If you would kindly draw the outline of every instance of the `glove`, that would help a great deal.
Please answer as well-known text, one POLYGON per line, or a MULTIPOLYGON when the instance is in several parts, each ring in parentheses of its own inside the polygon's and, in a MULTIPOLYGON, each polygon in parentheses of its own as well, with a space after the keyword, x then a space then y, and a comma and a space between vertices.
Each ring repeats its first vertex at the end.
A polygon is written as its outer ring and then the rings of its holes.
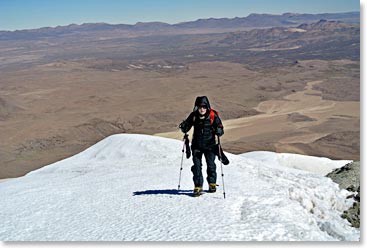
POLYGON ((228 159, 224 153, 222 149, 221 150, 221 157, 220 155, 221 160, 224 165, 228 165, 229 164, 229 160, 228 159))
POLYGON ((215 131, 215 134, 220 137, 221 136, 224 134, 223 128, 218 127, 215 131))
POLYGON ((179 127, 183 133, 187 133, 188 131, 188 123, 184 120, 179 126, 179 127))
POLYGON ((224 165, 228 165, 229 163, 229 161, 226 155, 225 155, 223 150, 221 146, 217 145, 215 146, 215 150, 214 152, 217 157, 218 155, 218 158, 224 165))
POLYGON ((185 145, 186 149, 185 148, 186 152, 186 158, 189 159, 191 155, 191 151, 189 142, 190 142, 187 133, 184 137, 185 141, 185 145))

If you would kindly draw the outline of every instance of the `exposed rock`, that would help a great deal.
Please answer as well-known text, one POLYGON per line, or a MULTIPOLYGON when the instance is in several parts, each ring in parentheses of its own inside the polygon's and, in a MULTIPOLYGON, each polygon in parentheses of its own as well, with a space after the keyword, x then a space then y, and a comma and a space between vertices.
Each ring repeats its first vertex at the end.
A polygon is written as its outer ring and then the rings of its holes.
POLYGON ((358 192, 357 196, 354 197, 356 201, 356 202, 353 203, 352 207, 347 210, 342 214, 342 218, 344 218, 348 220, 352 225, 354 227, 359 228, 360 226, 360 200, 359 202, 360 196, 360 190, 358 187, 358 192))
POLYGON ((360 161, 355 161, 344 166, 340 168, 334 170, 326 176, 332 179, 336 183, 338 183, 340 188, 345 189, 352 192, 357 192, 356 196, 352 194, 347 198, 353 197, 355 201, 352 207, 347 210, 342 214, 342 218, 346 219, 351 223, 353 227, 360 228, 360 161))
POLYGON ((357 191, 360 186, 360 164, 359 160, 354 162, 350 163, 340 168, 338 168, 334 170, 328 174, 326 176, 330 178, 336 183, 338 183, 340 188, 355 192, 357 191))
POLYGON ((295 122, 314 121, 316 121, 316 119, 310 117, 305 115, 303 115, 297 112, 293 112, 295 113, 288 114, 288 118, 286 118, 290 121, 295 122))
POLYGON ((56 147, 59 147, 64 146, 66 141, 64 137, 57 135, 56 135, 49 138, 41 138, 28 140, 26 141, 17 148, 18 155, 22 155, 21 154, 26 152, 33 151, 39 152, 39 151, 52 149, 56 147))

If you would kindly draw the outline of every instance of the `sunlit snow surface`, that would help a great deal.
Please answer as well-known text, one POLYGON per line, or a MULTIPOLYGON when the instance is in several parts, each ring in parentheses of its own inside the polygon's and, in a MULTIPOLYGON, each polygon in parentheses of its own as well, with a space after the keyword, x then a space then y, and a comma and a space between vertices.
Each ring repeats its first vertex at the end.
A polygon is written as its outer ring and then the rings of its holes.
MULTIPOLYGON (((226 195, 226 199, 223 198, 220 163, 216 160, 218 176, 218 191, 213 194, 207 193, 197 198, 191 197, 193 186, 191 168, 192 160, 184 158, 181 186, 181 191, 177 190, 181 157, 182 142, 176 140, 145 135, 122 134, 110 136, 79 154, 32 172, 23 177, 0 183, 0 240, 5 241, 128 241, 132 240, 141 241, 184 241, 188 240, 197 241, 253 241, 274 240, 278 241, 297 240, 310 241, 359 240, 360 234, 359 229, 352 228, 348 222, 340 217, 341 213, 352 204, 352 200, 346 200, 347 191, 341 190, 329 179, 319 174, 290 168, 275 163, 261 155, 256 160, 256 155, 249 156, 227 154, 230 161, 228 167, 223 165, 226 195)), ((203 168, 204 176, 206 168, 205 162, 203 168)))
POLYGON ((328 158, 303 155, 287 153, 279 153, 264 151, 256 151, 252 152, 249 152, 239 155, 248 159, 252 159, 256 161, 264 163, 292 168, 311 172, 316 173, 321 175, 325 175, 337 168, 339 168, 353 161, 351 160, 332 160, 328 158))

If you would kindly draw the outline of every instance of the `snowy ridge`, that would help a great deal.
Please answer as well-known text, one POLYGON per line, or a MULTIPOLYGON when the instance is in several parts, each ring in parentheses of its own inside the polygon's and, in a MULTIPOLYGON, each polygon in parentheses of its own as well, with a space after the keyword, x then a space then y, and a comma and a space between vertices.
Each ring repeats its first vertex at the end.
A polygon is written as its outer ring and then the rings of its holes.
POLYGON ((252 152, 249 152, 239 155, 248 159, 253 159, 264 163, 287 167, 311 172, 316 173, 322 175, 326 175, 336 168, 339 168, 353 161, 351 160, 332 160, 328 158, 296 154, 286 153, 278 153, 266 151, 256 151, 252 152))
MULTIPOLYGON (((351 205, 351 200, 346 200, 347 191, 341 189, 329 179, 317 174, 280 166, 261 159, 256 160, 256 156, 249 158, 231 154, 227 154, 231 164, 223 167, 225 176, 226 199, 223 199, 222 184, 218 188, 217 193, 211 194, 207 193, 198 198, 190 197, 193 186, 190 168, 192 164, 191 160, 184 159, 181 186, 181 190, 177 191, 178 180, 181 157, 182 142, 175 140, 153 136, 130 134, 118 134, 107 138, 79 154, 32 172, 21 178, 0 183, 0 194, 2 198, 0 205, 0 241, 39 241, 43 240, 62 241, 90 241, 135 240, 139 241, 158 240, 191 241, 245 240, 249 241, 275 240, 279 241, 294 240, 359 240, 360 234, 359 229, 352 228, 348 222, 340 217, 341 213, 351 205)), ((216 160, 218 176, 217 184, 221 184, 220 171, 220 164, 216 160)))

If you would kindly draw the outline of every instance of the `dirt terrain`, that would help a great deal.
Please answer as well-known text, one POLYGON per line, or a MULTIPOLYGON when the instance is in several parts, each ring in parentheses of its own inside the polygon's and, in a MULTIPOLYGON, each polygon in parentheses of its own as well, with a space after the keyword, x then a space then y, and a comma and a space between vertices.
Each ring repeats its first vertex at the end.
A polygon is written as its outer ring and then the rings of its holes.
MULTIPOLYGON (((1 153, 3 178, 24 173, 40 166, 74 154, 112 133, 131 132, 153 134, 176 130, 176 138, 181 138, 177 128, 178 123, 187 116, 192 109, 194 99, 199 95, 207 95, 211 101, 214 108, 220 111, 227 132, 223 138, 223 145, 228 151, 238 153, 254 150, 270 150, 327 156, 332 158, 359 159, 359 101, 329 100, 322 98, 322 92, 312 88, 322 85, 328 77, 328 73, 322 73, 319 68, 313 69, 308 67, 321 61, 306 61, 300 63, 301 67, 296 66, 259 72, 250 70, 240 64, 221 62, 206 62, 190 64, 182 73, 162 74, 131 69, 115 72, 105 72, 87 68, 83 64, 69 63, 53 64, 7 74, 1 85, 2 92, 1 153), (338 145, 333 141, 324 141, 330 135, 338 135, 338 145), (315 81, 311 81, 311 74, 315 81)), ((336 61, 323 64, 325 70, 339 63, 340 67, 356 63, 351 61, 336 61)), ((349 87, 355 88, 358 82, 352 80, 349 87)))
MULTIPOLYGON (((340 101, 326 100, 321 97, 321 92, 312 88, 315 86, 323 83, 323 81, 312 81, 307 83, 303 91, 299 91, 288 95, 278 100, 271 100, 260 102, 254 109, 260 113, 258 115, 223 121, 226 135, 222 139, 223 146, 231 151, 238 152, 251 151, 255 148, 256 150, 268 146, 271 150, 279 152, 286 152, 340 158, 347 157, 358 159, 359 153, 359 102, 355 101, 340 101), (333 144, 319 144, 328 137, 339 135, 340 145, 344 146, 337 149, 330 149, 333 144), (331 121, 335 125, 339 125, 340 132, 334 128, 328 129, 331 121), (253 147, 254 143, 258 147, 253 147)), ((157 133, 158 136, 180 139, 182 135, 179 130, 175 132, 157 133)))
POLYGON ((109 135, 116 133, 145 133, 181 139, 177 126, 192 110, 195 97, 202 95, 208 96, 214 109, 219 111, 225 127, 225 133, 222 142, 226 151, 240 153, 256 150, 266 150, 324 156, 336 159, 350 159, 359 160, 360 124, 359 107, 360 101, 359 26, 332 22, 320 22, 316 24, 294 28, 275 28, 225 33, 159 36, 102 40, 96 34, 84 40, 77 36, 28 40, 0 41, 0 141, 0 179, 21 176, 28 172, 77 153, 109 135))

